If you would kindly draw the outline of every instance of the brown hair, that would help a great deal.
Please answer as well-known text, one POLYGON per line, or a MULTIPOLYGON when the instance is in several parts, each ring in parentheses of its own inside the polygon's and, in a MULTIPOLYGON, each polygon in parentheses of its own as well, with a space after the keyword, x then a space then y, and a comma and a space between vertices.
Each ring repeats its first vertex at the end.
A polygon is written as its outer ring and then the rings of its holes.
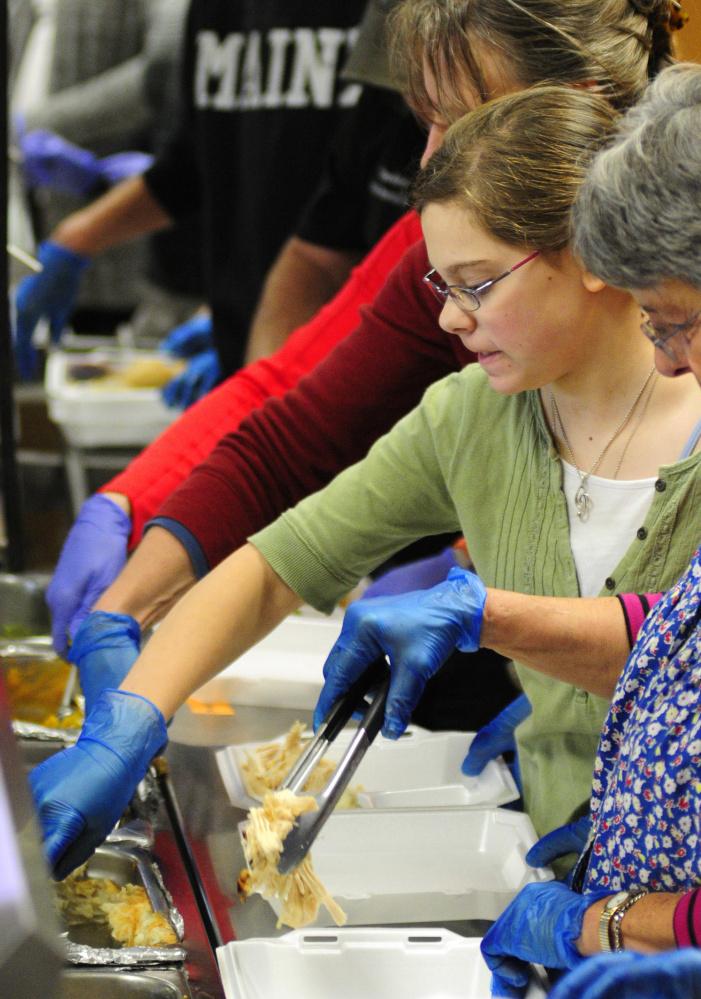
POLYGON ((403 0, 391 14, 389 23, 390 51, 395 77, 400 82, 417 114, 428 122, 437 116, 450 123, 470 109, 460 103, 459 91, 467 76, 484 102, 489 96, 474 45, 479 42, 500 55, 512 78, 525 87, 541 82, 592 85, 618 108, 628 107, 639 99, 649 79, 673 60, 672 29, 681 26, 674 0, 403 0), (426 91, 423 70, 425 63, 436 83, 438 100, 434 102, 426 91))
POLYGON ((455 123, 446 133, 442 146, 436 151, 418 177, 413 192, 414 207, 420 212, 430 203, 453 203, 469 211, 486 231, 506 243, 541 250, 559 250, 570 241, 570 212, 591 160, 612 135, 618 115, 609 103, 583 89, 543 85, 486 103, 455 123))

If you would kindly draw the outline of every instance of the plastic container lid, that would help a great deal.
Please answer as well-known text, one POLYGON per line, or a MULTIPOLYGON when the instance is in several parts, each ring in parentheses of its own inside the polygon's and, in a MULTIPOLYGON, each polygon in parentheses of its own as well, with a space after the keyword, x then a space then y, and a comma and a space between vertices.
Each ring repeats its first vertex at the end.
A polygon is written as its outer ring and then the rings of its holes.
MULTIPOLYGON (((537 838, 530 820, 525 814, 505 809, 446 809, 392 810, 357 809, 333 813, 322 829, 311 850, 315 872, 348 917, 348 925, 484 919, 495 920, 526 883, 553 880, 551 870, 530 868, 524 857, 537 838)), ((327 911, 321 907, 316 925, 333 925, 327 911)), ((267 900, 278 915, 280 908, 277 898, 267 900)))
POLYGON ((49 416, 61 429, 67 441, 75 446, 90 447, 117 446, 142 446, 148 444, 181 414, 180 410, 168 407, 162 400, 159 388, 100 388, 95 382, 70 380, 69 369, 75 364, 97 364, 108 362, 126 365, 134 361, 146 359, 164 359, 157 352, 122 349, 101 349, 87 352, 52 351, 46 366, 45 383, 49 416))
MULTIPOLYGON (((291 996, 307 999, 386 999, 400 996, 404 999, 490 999, 490 973, 480 953, 478 938, 464 938, 446 930, 419 927, 410 929, 338 929, 331 931, 296 931, 275 939, 252 939, 230 943, 218 949, 217 956, 226 999, 287 999, 291 996)), ((546 992, 534 982, 527 992, 527 999, 542 999, 546 992)))
POLYGON ((339 610, 328 618, 310 609, 288 617, 275 629, 246 653, 194 693, 195 698, 206 703, 226 702, 233 704, 308 710, 314 709, 323 685, 323 667, 327 657, 340 633, 343 621, 343 612, 339 610))
MULTIPOLYGON (((358 792, 358 803, 361 808, 413 808, 458 806, 467 807, 497 806, 516 800, 520 795, 508 767, 501 759, 489 762, 480 776, 475 778, 464 776, 460 768, 475 733, 445 732, 431 732, 411 725, 398 741, 378 737, 364 757, 350 784, 351 789, 362 785, 362 791, 358 792)), ((241 767, 248 754, 264 743, 250 743, 226 748, 215 754, 230 801, 234 806, 248 809, 261 802, 246 792, 241 767)), ((340 734, 324 756, 337 763, 353 732, 349 729, 340 734)))

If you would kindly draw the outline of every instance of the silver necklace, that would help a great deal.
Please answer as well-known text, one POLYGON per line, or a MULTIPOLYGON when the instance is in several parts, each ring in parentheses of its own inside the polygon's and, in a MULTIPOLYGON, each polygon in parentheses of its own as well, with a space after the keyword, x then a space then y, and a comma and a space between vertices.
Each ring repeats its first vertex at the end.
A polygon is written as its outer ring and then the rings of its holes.
MULTIPOLYGON (((575 459, 561 419, 558 407, 551 388, 549 392, 554 430, 562 438, 572 464, 580 479, 580 483, 575 494, 574 500, 578 518, 585 521, 593 503, 586 489, 586 483, 600 463, 611 445, 625 427, 650 380, 655 368, 653 364, 633 402, 617 428, 608 440, 589 470, 585 472, 580 469, 575 459)), ((627 443, 619 458, 613 477, 615 479, 627 448, 627 443)), ((635 429, 640 424, 638 420, 635 429)))

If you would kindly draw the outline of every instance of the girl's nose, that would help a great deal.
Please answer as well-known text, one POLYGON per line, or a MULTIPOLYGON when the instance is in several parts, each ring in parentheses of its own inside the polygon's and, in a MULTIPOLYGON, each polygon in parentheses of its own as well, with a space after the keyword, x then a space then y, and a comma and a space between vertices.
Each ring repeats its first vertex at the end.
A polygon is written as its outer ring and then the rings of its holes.
POLYGON ((444 305, 439 317, 439 324, 444 331, 448 333, 457 335, 474 332, 477 325, 476 313, 471 313, 465 312, 449 295, 445 301, 444 305))

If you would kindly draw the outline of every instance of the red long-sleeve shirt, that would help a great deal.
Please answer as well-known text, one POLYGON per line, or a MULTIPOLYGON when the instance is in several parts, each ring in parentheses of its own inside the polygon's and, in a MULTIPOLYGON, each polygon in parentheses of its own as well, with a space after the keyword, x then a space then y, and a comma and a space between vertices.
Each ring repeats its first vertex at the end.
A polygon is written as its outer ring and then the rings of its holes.
POLYGON ((199 462, 203 461, 223 436, 236 429, 244 418, 271 397, 281 397, 333 350, 360 322, 359 306, 372 302, 388 275, 408 248, 422 238, 418 217, 411 211, 401 218, 354 271, 343 289, 309 322, 294 332, 282 348, 273 355, 239 371, 193 406, 147 448, 121 473, 104 486, 102 491, 115 491, 127 496, 131 504, 133 528, 129 547, 134 547, 141 538, 145 523, 151 519, 164 501, 199 462))
POLYGON ((426 387, 474 359, 456 337, 447 336, 438 325, 439 304, 421 280, 429 268, 425 247, 422 241, 408 250, 370 306, 361 308, 361 325, 282 398, 270 400, 240 423, 237 431, 226 436, 159 509, 158 516, 175 522, 196 539, 211 569, 252 535, 306 495, 322 487, 344 468, 365 456, 371 444, 419 402, 426 387))

